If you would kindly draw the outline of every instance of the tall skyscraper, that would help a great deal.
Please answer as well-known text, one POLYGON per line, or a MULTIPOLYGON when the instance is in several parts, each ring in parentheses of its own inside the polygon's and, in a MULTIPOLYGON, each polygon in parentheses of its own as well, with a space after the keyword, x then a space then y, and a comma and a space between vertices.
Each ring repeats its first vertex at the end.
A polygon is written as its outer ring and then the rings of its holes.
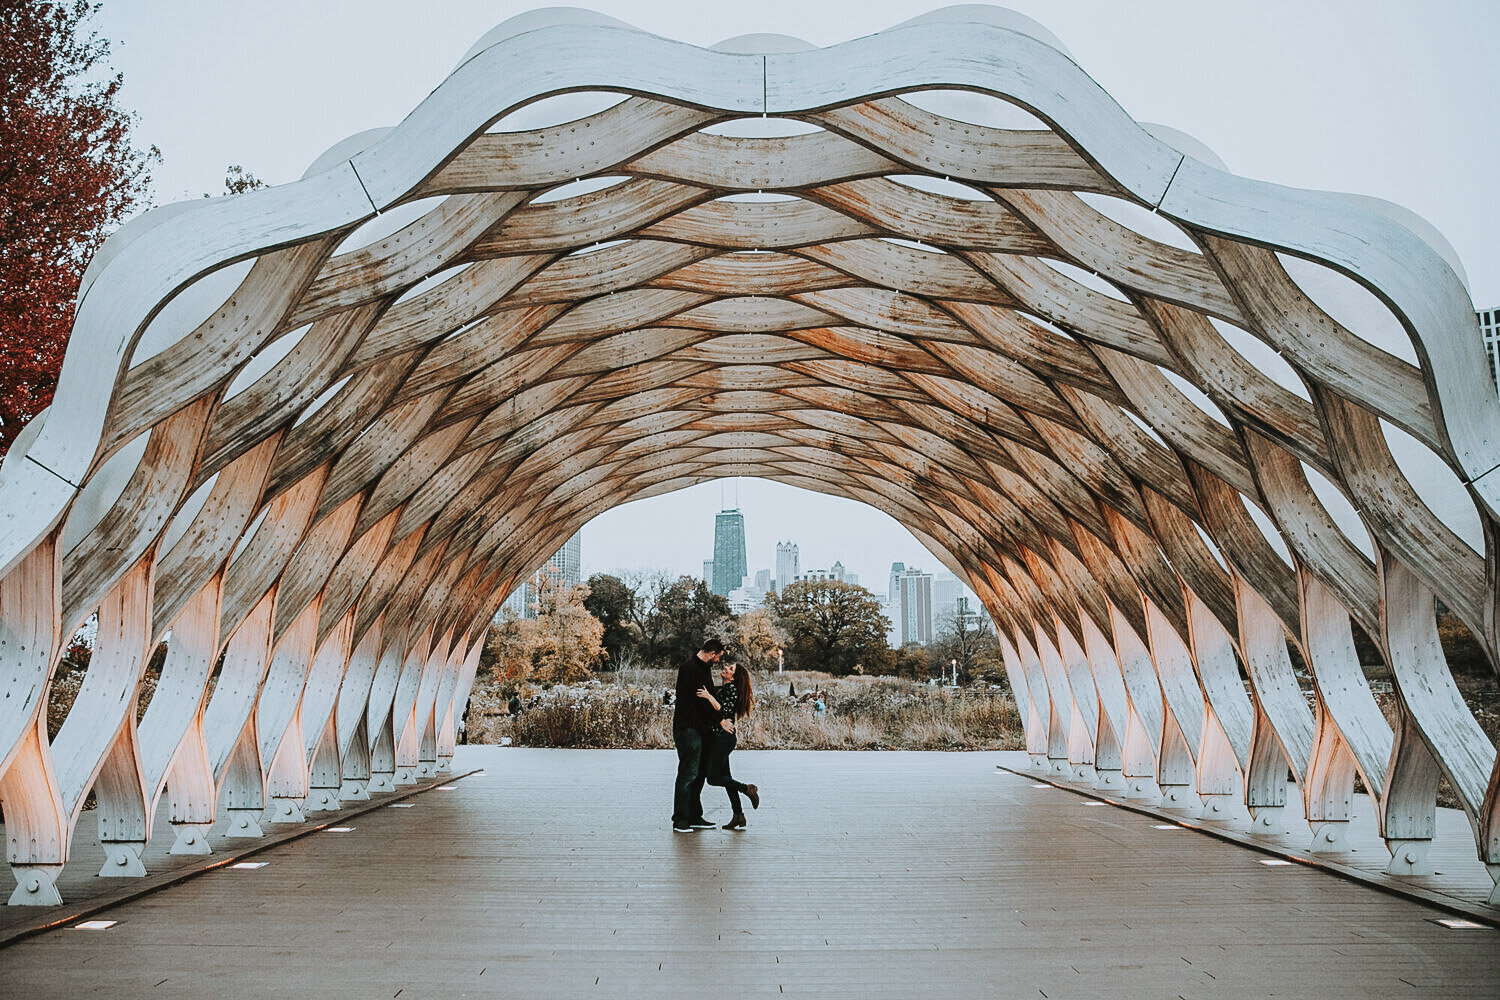
POLYGON ((737 509, 723 510, 716 516, 713 567, 713 578, 709 587, 713 593, 726 596, 732 591, 742 586, 747 570, 743 514, 737 509))
POLYGON ((578 586, 581 582, 581 532, 575 532, 544 566, 542 571, 554 573, 565 586, 578 586))
POLYGON ((776 549, 776 588, 779 593, 784 591, 801 573, 798 545, 790 542, 778 542, 776 549))
POLYGON ((536 618, 535 604, 537 599, 538 587, 542 574, 549 574, 568 588, 581 584, 581 532, 576 532, 531 577, 520 585, 508 596, 502 605, 502 610, 509 610, 518 618, 536 618))
POLYGON ((932 575, 915 568, 903 570, 898 580, 897 599, 892 602, 901 617, 898 625, 901 644, 916 643, 928 646, 933 640, 932 601, 932 575))
POLYGON ((934 577, 932 585, 932 610, 935 633, 951 626, 953 616, 963 593, 963 585, 957 578, 949 574, 941 574, 934 577))
POLYGON ((712 589, 714 578, 714 559, 705 559, 702 563, 702 577, 706 585, 712 589))
POLYGON ((900 579, 905 571, 905 562, 892 562, 887 593, 889 603, 899 606, 900 596, 900 579))
POLYGON ((756 572, 755 576, 754 587, 763 594, 771 589, 772 585, 771 571, 768 569, 761 569, 756 572))
POLYGON ((529 580, 516 587, 503 603, 500 612, 509 612, 514 618, 526 618, 533 617, 534 587, 529 580))
POLYGON ((1500 307, 1478 311, 1476 315, 1480 323, 1484 343, 1494 381, 1500 388, 1500 307))

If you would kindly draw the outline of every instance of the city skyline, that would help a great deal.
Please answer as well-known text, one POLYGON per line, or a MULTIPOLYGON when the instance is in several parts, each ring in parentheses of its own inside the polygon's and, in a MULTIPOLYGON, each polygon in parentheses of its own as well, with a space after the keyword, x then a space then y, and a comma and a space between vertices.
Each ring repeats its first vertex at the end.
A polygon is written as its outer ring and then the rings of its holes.
MULTIPOLYGON (((778 541, 797 545, 801 570, 826 569, 838 561, 872 593, 882 593, 893 561, 940 575, 952 573, 895 519, 866 505, 762 479, 742 478, 734 481, 739 490, 739 510, 743 516, 747 573, 753 578, 758 570, 769 569, 774 579, 778 541)), ((663 570, 674 576, 702 577, 706 553, 713 553, 714 534, 723 483, 715 481, 647 500, 629 502, 599 516, 583 527, 582 576, 663 570)))

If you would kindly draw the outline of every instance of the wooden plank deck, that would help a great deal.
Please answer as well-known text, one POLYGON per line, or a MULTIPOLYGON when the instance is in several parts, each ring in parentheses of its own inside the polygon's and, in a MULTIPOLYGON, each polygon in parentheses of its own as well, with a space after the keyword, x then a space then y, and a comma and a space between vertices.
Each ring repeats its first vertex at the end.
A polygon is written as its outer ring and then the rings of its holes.
POLYGON ((1248 809, 1238 804, 1227 822, 1214 822, 1176 812, 1036 770, 1026 754, 1005 754, 1001 766, 1019 775, 1179 825, 1273 855, 1316 866, 1381 889, 1442 907, 1454 914, 1500 926, 1500 908, 1487 903, 1493 882, 1477 855, 1472 829, 1463 811, 1444 807, 1437 810, 1436 833, 1429 854, 1434 873, 1422 876, 1388 875, 1385 870, 1391 855, 1379 833, 1374 805, 1364 792, 1354 794, 1345 851, 1312 854, 1309 849, 1315 839, 1306 819, 1297 785, 1288 781, 1281 833, 1253 833, 1248 809))
MULTIPOLYGON (((260 997, 273 994, 369 998, 704 996, 926 997, 1359 997, 1493 997, 1500 993, 1500 930, 1449 930, 1432 922, 1441 912, 1302 865, 1267 867, 1258 853, 1183 829, 1159 830, 1153 817, 1088 801, 996 767, 1017 757, 998 753, 739 752, 735 770, 762 787, 764 799, 745 832, 671 833, 668 823, 673 756, 662 751, 566 751, 461 746, 454 770, 485 769, 391 808, 387 801, 349 822, 351 833, 319 832, 260 852, 265 869, 220 868, 97 914, 120 923, 97 933, 61 929, 19 940, 0 951, 0 982, 7 997, 260 997)), ((704 799, 720 822, 729 816, 721 794, 710 788, 704 799)))

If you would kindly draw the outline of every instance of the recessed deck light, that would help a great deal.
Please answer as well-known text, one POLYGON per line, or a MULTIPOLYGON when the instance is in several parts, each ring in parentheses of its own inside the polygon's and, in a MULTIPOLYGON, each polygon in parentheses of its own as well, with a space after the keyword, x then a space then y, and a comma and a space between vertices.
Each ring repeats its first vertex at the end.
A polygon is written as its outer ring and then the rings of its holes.
POLYGON ((116 925, 118 921, 112 920, 93 919, 95 920, 86 920, 72 926, 76 930, 102 930, 116 925))
POLYGON ((1185 828, 1178 824, 1156 824, 1151 828, 1159 830, 1180 830, 1185 828))
POLYGON ((336 833, 342 833, 353 832, 356 828, 354 827, 339 826, 326 828, 325 832, 336 833))
POLYGON ((1044 783, 1033 783, 1030 787, 1041 789, 1046 789, 1054 787, 1050 784, 1044 783))
POLYGON ((457 786, 451 785, 447 785, 443 786, 438 786, 437 790, 456 790, 457 786))
POLYGON ((390 805, 390 808, 412 808, 414 804, 410 803, 394 803, 390 805))
POLYGON ((243 862, 235 863, 229 867, 240 870, 247 870, 258 869, 266 867, 270 862, 243 862))
POLYGON ((1083 805, 1088 806, 1101 806, 1109 804, 1102 801, 1093 800, 1082 802, 1083 805))
POLYGON ((1268 866, 1288 866, 1294 864, 1291 861, 1283 859, 1260 859, 1258 863, 1268 866))
POLYGON ((1457 918, 1437 918, 1430 921, 1448 929, 1486 929, 1488 925, 1469 920, 1457 918))

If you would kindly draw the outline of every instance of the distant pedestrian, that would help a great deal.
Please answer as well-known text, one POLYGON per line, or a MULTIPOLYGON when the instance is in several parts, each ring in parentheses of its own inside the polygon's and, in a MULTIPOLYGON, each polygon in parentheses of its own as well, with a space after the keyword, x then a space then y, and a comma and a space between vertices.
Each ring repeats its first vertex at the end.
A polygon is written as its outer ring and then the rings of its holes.
POLYGON ((460 717, 458 725, 458 743, 467 745, 468 721, 471 709, 471 699, 466 701, 466 703, 460 717))
POLYGON ((699 696, 707 701, 717 714, 719 721, 711 739, 707 783, 725 788, 734 814, 724 829, 744 829, 746 821, 740 802, 741 793, 749 798, 752 808, 758 809, 759 793, 756 785, 740 783, 731 774, 729 759, 737 743, 736 720, 747 717, 753 707, 754 697, 748 670, 738 667, 734 662, 726 661, 720 667, 721 684, 712 691, 700 691, 699 696))
POLYGON ((509 700, 507 707, 509 712, 513 716, 519 716, 523 710, 523 706, 518 694, 513 694, 509 700))
POLYGON ((674 832, 689 832, 714 826, 704 818, 701 795, 706 776, 706 744, 718 721, 715 713, 697 693, 713 683, 711 667, 721 659, 724 649, 720 640, 708 639, 679 669, 674 691, 673 738, 678 757, 678 765, 674 783, 672 826, 674 832))

